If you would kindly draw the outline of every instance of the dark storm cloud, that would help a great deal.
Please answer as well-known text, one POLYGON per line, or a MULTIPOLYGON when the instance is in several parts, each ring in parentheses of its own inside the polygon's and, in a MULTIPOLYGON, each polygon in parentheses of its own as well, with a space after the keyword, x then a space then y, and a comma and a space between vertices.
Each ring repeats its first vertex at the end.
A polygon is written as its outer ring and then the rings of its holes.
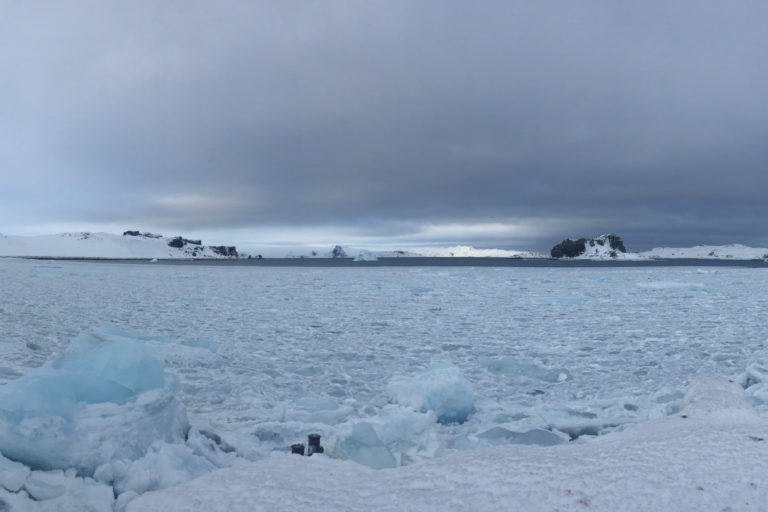
MULTIPOLYGON (((8 108, 0 121, 1 210, 6 226, 27 222, 107 222, 181 230, 275 226, 338 225, 369 237, 411 236, 427 224, 462 224, 553 220, 539 238, 528 233, 508 242, 542 247, 565 236, 617 231, 636 246, 726 242, 767 243, 764 233, 768 119, 768 67, 761 65, 768 48, 764 27, 768 4, 705 2, 188 2, 60 3, 0 7, 0 91, 8 108)), ((503 245, 505 240, 475 234, 467 243, 503 245)))

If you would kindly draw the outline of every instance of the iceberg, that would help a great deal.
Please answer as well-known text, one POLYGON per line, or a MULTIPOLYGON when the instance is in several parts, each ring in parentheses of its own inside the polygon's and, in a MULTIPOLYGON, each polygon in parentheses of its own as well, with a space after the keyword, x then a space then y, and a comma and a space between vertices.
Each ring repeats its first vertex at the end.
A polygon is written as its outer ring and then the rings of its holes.
POLYGON ((409 407, 419 412, 433 411, 437 416, 437 421, 441 423, 462 423, 466 421, 474 408, 473 394, 471 385, 463 376, 457 367, 450 365, 436 365, 421 374, 412 377, 396 376, 389 382, 388 391, 393 400, 401 405, 409 407))
POLYGON ((76 337, 62 355, 41 367, 30 371, 25 375, 0 387, 0 453, 9 459, 20 462, 34 470, 50 470, 75 468, 80 476, 92 476, 97 467, 115 459, 135 460, 143 457, 153 443, 159 441, 183 443, 189 427, 185 409, 175 396, 177 381, 175 376, 164 371, 162 364, 143 343, 122 337, 110 336, 107 331, 96 330, 76 337))
POLYGON ((352 260, 356 262, 361 262, 368 261, 373 262, 378 261, 378 257, 373 253, 366 251, 360 251, 356 257, 352 260))

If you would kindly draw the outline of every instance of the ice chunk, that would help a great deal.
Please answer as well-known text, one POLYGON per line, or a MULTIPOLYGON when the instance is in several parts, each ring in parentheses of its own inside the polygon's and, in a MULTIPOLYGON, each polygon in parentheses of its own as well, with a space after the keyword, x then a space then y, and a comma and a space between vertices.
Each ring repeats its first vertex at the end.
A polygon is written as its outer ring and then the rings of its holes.
POLYGON ((224 467, 232 465, 236 460, 237 456, 236 449, 224 440, 217 433, 207 430, 199 430, 192 427, 189 431, 186 443, 193 451, 197 455, 203 457, 216 467, 224 467))
POLYGON ((484 358, 480 361, 489 371, 519 377, 525 377, 552 383, 562 382, 573 378, 571 373, 567 369, 561 368, 543 368, 531 362, 518 360, 510 358, 484 358))
POLYGON ((353 425, 351 431, 347 437, 339 444, 337 453, 358 463, 377 469, 396 467, 397 461, 392 453, 383 443, 379 437, 373 425, 367 422, 360 422, 353 425))
POLYGON ((141 458, 154 441, 182 442, 188 427, 186 413, 182 405, 175 399, 176 378, 164 371, 162 365, 147 348, 138 342, 125 339, 114 339, 96 332, 78 336, 60 357, 42 367, 32 370, 20 378, 0 387, 0 450, 6 457, 23 463, 34 469, 76 468, 83 475, 92 475, 96 467, 113 458, 132 459, 141 458))
POLYGON ((211 361, 214 359, 218 344, 210 340, 178 340, 164 336, 150 336, 124 331, 113 326, 103 326, 98 328, 98 335, 103 338, 118 341, 122 340, 139 341, 145 346, 149 348, 154 356, 167 364, 179 366, 211 361))
POLYGON ((412 377, 397 376, 389 382, 388 391, 393 400, 400 404, 421 412, 434 411, 440 423, 462 423, 467 420, 474 407, 472 386, 463 376, 457 367, 450 365, 438 365, 432 367, 423 373, 412 377))
POLYGON ((351 422, 341 425, 330 437, 326 447, 326 453, 332 457, 345 458, 376 469, 400 466, 416 459, 434 456, 439 448, 436 431, 436 417, 434 413, 420 413, 398 406, 390 405, 383 408, 378 415, 366 420, 351 422))
POLYGON ((30 473, 30 468, 20 463, 12 461, 4 457, 0 456, 0 486, 12 492, 16 492, 21 489, 30 473))
MULTIPOLYGON (((31 471, 23 465, 26 469, 23 473, 16 473, 16 477, 23 476, 20 486, 18 479, 13 486, 17 489, 11 493, 0 487, 0 511, 10 510, 19 511, 33 510, 42 512, 47 511, 94 511, 113 512, 114 495, 111 487, 99 483, 90 478, 77 477, 73 469, 65 471, 60 470, 52 471, 31 471), (7 504, 3 509, 3 502, 7 504)), ((8 466, 4 464, 0 471, 0 478, 6 481, 8 477, 4 471, 8 466)))
POLYGON ((492 445, 505 444, 519 444, 545 446, 550 446, 563 443, 568 440, 548 430, 538 428, 523 432, 515 432, 502 427, 497 426, 477 435, 478 438, 486 440, 492 445))
POLYGON ((682 412, 688 415, 692 415, 711 418, 714 414, 723 413, 731 418, 739 414, 750 416, 755 415, 754 411, 745 398, 743 388, 733 381, 717 375, 707 374, 696 375, 690 384, 683 399, 682 412))
POLYGON ((376 255, 372 253, 365 251, 360 251, 357 256, 352 260, 356 262, 371 261, 378 261, 378 259, 376 255))
POLYGON ((140 494, 148 491, 160 489, 187 481, 216 468, 212 463, 202 456, 196 455, 190 447, 184 444, 172 444, 157 442, 150 447, 145 456, 137 460, 113 460, 99 467, 95 473, 95 478, 99 481, 112 484, 116 493, 134 492, 140 494))
POLYGON ((754 363, 747 366, 745 373, 740 376, 736 381, 745 389, 757 384, 768 382, 768 368, 762 364, 754 363))
POLYGON ((56 471, 36 471, 32 472, 25 482, 24 487, 32 498, 39 501, 53 499, 65 494, 67 487, 67 479, 61 469, 56 471))

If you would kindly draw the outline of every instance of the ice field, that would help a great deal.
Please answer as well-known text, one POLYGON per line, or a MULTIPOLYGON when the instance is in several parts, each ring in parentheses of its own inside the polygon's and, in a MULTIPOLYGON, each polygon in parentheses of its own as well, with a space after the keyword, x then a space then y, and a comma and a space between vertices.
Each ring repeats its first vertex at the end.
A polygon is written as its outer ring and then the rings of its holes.
POLYGON ((698 373, 715 373, 742 385, 747 402, 762 418, 768 417, 766 326, 768 271, 728 267, 580 268, 321 268, 197 267, 0 259, 0 454, 0 502, 22 510, 64 510, 73 503, 92 503, 94 510, 121 509, 139 494, 236 469, 246 461, 282 460, 279 456, 310 433, 321 433, 327 456, 317 460, 348 459, 340 468, 364 466, 413 474, 436 458, 474 457, 488 447, 529 445, 520 450, 555 450, 565 445, 589 448, 595 437, 680 413, 686 388, 698 373))

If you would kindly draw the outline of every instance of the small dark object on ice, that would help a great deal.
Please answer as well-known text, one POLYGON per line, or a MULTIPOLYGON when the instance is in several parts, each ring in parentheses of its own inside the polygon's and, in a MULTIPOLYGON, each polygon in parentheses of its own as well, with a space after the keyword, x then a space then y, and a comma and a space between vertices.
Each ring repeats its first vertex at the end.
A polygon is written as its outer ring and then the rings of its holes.
MULTIPOLYGON (((324 453, 324 448, 320 444, 320 440, 321 436, 318 434, 308 434, 308 444, 306 452, 306 456, 310 456, 316 453, 324 453)), ((291 454, 305 455, 305 445, 301 443, 291 445, 291 454)))
POLYGON ((757 442, 760 441, 764 441, 764 438, 755 436, 749 436, 750 439, 757 442))
POLYGON ((321 436, 318 434, 309 434, 308 439, 308 457, 315 453, 324 453, 324 448, 320 444, 320 440, 321 436))

